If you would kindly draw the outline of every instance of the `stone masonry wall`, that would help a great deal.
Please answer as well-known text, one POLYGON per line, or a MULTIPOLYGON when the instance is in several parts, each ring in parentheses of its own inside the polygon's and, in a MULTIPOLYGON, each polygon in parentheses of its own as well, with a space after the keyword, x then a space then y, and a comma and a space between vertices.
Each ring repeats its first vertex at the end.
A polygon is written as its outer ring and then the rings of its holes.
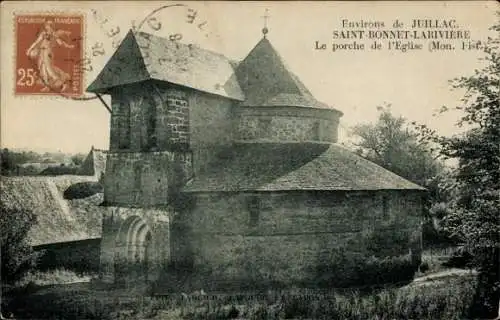
POLYGON ((144 94, 136 88, 130 88, 126 90, 122 99, 129 105, 130 111, 130 145, 129 149, 135 151, 143 151, 143 142, 146 137, 144 137, 146 124, 144 123, 143 118, 145 118, 144 112, 145 112, 143 104, 144 98, 144 94))
MULTIPOLYGON (((321 268, 333 264, 341 258, 354 261, 355 257, 393 257, 408 256, 408 260, 420 255, 420 219, 421 209, 420 196, 416 194, 402 194, 395 192, 373 194, 363 192, 357 195, 300 193, 288 194, 197 195, 195 207, 190 214, 186 213, 183 222, 191 227, 189 235, 195 272, 217 280, 248 282, 248 281, 289 283, 313 282, 317 279, 321 268), (388 241, 383 244, 376 241, 388 241), (256 201, 258 209, 254 210, 256 201)), ((340 270, 330 270, 338 275, 340 270)), ((342 276, 349 277, 348 272, 342 276)))
POLYGON ((233 136, 232 132, 233 126, 232 114, 233 102, 230 100, 212 95, 209 95, 197 92, 191 92, 189 96, 190 114, 190 127, 191 131, 190 142, 191 149, 193 153, 193 169, 195 174, 203 170, 211 162, 215 159, 216 154, 231 144, 233 136))
POLYGON ((115 89, 112 93, 112 110, 110 136, 110 150, 141 151, 159 151, 175 149, 188 149, 189 139, 189 110, 188 91, 165 83, 145 82, 143 83, 130 85, 115 89))
POLYGON ((112 113, 110 119, 110 150, 127 149, 130 147, 130 107, 127 101, 123 95, 122 90, 118 89, 114 89, 112 96, 112 113))
POLYGON ((158 115, 159 129, 161 138, 159 141, 160 150, 174 145, 187 147, 189 143, 189 111, 188 92, 174 87, 160 87, 163 104, 163 111, 158 115))
POLYGON ((192 176, 191 157, 191 153, 172 152, 164 151, 162 152, 132 153, 127 152, 109 153, 107 159, 106 170, 104 178, 104 200, 107 204, 139 207, 152 207, 169 203, 173 197, 175 197, 184 183, 192 176))
POLYGON ((125 86, 115 89, 112 93, 113 112, 111 123, 111 135, 110 150, 107 159, 104 187, 105 203, 114 205, 151 207, 165 204, 174 199, 187 180, 192 177, 192 157, 189 147, 189 106, 188 97, 189 91, 163 83, 149 81, 125 86))
POLYGON ((300 142, 307 141, 330 142, 337 142, 338 118, 336 111, 294 107, 256 108, 245 107, 238 110, 237 115, 237 139, 241 141, 289 141, 300 142))

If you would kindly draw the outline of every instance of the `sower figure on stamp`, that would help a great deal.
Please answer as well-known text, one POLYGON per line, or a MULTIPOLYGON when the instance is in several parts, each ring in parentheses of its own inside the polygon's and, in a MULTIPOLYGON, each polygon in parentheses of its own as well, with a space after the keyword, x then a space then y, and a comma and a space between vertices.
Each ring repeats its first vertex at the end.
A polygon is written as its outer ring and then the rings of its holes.
POLYGON ((72 50, 74 45, 69 44, 62 39, 62 35, 69 36, 70 31, 62 30, 54 30, 53 21, 48 20, 44 23, 42 29, 34 43, 30 46, 26 52, 27 56, 36 62, 39 78, 38 80, 43 87, 41 91, 57 90, 62 92, 66 90, 68 80, 69 82, 71 76, 53 64, 54 58, 53 48, 56 44, 72 50))

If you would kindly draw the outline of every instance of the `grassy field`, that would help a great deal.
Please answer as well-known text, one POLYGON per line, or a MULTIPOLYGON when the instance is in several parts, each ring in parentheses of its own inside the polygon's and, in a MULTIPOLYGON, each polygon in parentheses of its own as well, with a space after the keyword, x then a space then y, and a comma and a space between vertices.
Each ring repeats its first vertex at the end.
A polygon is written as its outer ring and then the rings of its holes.
POLYGON ((90 282, 44 286, 40 287, 32 284, 11 292, 2 309, 6 315, 12 314, 19 319, 210 319, 441 319, 464 319, 474 293, 475 275, 465 272, 459 275, 454 274, 413 283, 404 287, 379 289, 370 293, 354 290, 332 291, 324 291, 300 289, 272 290, 265 292, 244 292, 236 294, 204 294, 196 293, 151 297, 142 297, 131 291, 111 291, 94 288, 90 282))
POLYGON ((187 294, 181 293, 164 296, 144 297, 135 290, 106 290, 98 287, 90 280, 93 275, 79 275, 67 270, 59 270, 29 273, 4 295, 2 302, 3 315, 12 315, 18 319, 101 319, 105 320, 132 319, 306 319, 465 319, 475 290, 476 276, 474 272, 462 269, 450 269, 442 266, 449 256, 449 251, 436 250, 424 252, 422 262, 426 267, 421 270, 411 284, 400 287, 390 287, 374 289, 368 292, 353 289, 343 290, 294 289, 231 293, 195 292, 187 294))

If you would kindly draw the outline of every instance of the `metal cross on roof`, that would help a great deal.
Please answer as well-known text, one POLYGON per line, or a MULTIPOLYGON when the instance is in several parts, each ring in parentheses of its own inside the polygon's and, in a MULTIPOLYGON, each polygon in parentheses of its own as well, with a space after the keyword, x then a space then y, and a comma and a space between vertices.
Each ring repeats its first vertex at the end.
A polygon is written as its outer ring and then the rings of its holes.
POLYGON ((265 15, 261 17, 264 19, 264 29, 263 27, 262 32, 264 36, 265 38, 266 36, 266 35, 269 31, 267 27, 267 22, 270 17, 269 12, 269 11, 266 7, 265 11, 265 15))

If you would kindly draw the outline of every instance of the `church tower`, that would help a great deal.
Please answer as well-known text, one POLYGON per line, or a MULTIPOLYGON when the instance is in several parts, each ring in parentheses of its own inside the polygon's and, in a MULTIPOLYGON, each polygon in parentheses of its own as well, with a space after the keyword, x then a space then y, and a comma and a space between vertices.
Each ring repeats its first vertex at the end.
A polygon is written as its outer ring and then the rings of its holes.
POLYGON ((317 100, 295 74, 292 73, 266 36, 269 31, 266 26, 263 30, 263 37, 244 59, 235 69, 235 73, 241 88, 245 95, 245 99, 235 113, 237 119, 236 140, 241 143, 271 142, 278 143, 323 143, 327 144, 337 142, 338 122, 343 113, 317 100))
POLYGON ((175 237, 174 217, 185 205, 180 190, 195 173, 204 169, 220 150, 230 145, 232 137, 231 107, 243 97, 229 60, 221 55, 141 32, 130 31, 101 72, 86 91, 111 97, 110 143, 104 178, 104 203, 109 209, 103 223, 101 264, 103 268, 103 279, 109 281, 126 280, 130 267, 136 266, 136 278, 147 278, 146 274, 154 280, 168 264, 175 260, 175 252, 182 251, 182 241, 170 241, 171 237, 175 237))
POLYGON ((188 180, 192 173, 192 161, 189 149, 189 105, 186 92, 174 84, 157 82, 151 79, 135 35, 129 33, 99 76, 90 86, 88 91, 110 95, 112 107, 110 130, 110 143, 104 184, 105 190, 105 203, 109 206, 151 208, 169 204, 176 194, 180 186, 188 180))

